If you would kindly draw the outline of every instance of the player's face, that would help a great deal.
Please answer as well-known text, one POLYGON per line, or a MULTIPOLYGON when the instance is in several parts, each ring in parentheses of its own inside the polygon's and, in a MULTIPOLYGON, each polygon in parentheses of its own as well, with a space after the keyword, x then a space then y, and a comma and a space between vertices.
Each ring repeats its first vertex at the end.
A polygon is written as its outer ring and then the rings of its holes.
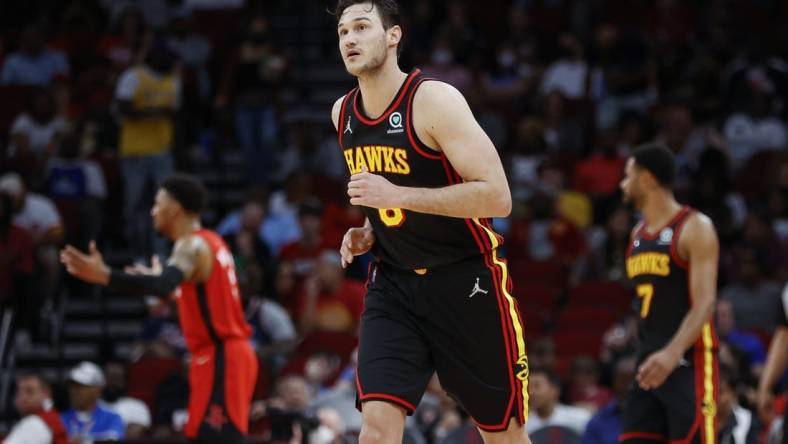
POLYGON ((154 204, 151 210, 151 216, 153 220, 154 229, 161 234, 165 234, 166 229, 170 224, 175 216, 177 211, 177 203, 165 190, 161 189, 157 193, 155 199, 154 204))
POLYGON ((629 158, 626 164, 625 171, 625 175, 620 184, 623 195, 623 200, 626 202, 631 202, 637 205, 640 196, 639 177, 639 171, 635 164, 634 158, 629 158))
POLYGON ((389 50, 388 43, 390 36, 388 35, 396 26, 387 31, 383 25, 377 9, 368 3, 360 3, 346 8, 340 19, 338 26, 339 46, 343 61, 348 72, 357 77, 366 73, 373 72, 381 67, 387 59, 389 50))

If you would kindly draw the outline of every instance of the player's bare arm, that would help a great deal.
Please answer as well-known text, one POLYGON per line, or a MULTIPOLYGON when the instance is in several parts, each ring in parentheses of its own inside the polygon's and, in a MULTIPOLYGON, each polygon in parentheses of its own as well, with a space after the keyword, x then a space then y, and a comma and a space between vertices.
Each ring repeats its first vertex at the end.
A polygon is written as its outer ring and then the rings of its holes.
POLYGON ((88 254, 84 253, 68 244, 60 253, 60 259, 70 274, 88 283, 102 285, 116 290, 139 294, 154 294, 165 297, 169 295, 181 282, 207 277, 210 272, 210 252, 208 246, 195 235, 177 241, 173 253, 166 267, 156 274, 155 266, 145 270, 141 268, 134 268, 125 272, 112 269, 104 263, 103 258, 94 242, 90 242, 88 254), (206 268, 204 256, 209 259, 206 268))
POLYGON ((469 218, 504 217, 511 212, 511 196, 501 161, 492 142, 475 119, 464 97, 453 87, 443 82, 427 81, 422 84, 415 94, 413 106, 413 118, 416 133, 424 143, 444 153, 450 163, 463 179, 462 183, 440 188, 420 188, 396 186, 380 175, 364 172, 352 175, 348 188, 351 204, 379 208, 401 208, 418 212, 452 217, 469 218))
POLYGON ((709 322, 714 311, 717 290, 716 286, 717 280, 719 252, 719 242, 711 220, 703 214, 694 214, 687 221, 678 241, 678 253, 688 260, 690 293, 692 298, 692 303, 678 330, 666 347, 649 356, 638 370, 637 381, 642 388, 647 390, 659 387, 676 367, 684 354, 697 340, 703 332, 703 325, 709 322))
MULTIPOLYGON (((757 394, 757 400, 758 412, 763 420, 771 419, 773 411, 773 400, 772 389, 782 375, 788 363, 788 327, 779 326, 772 339, 769 349, 765 366, 759 382, 757 394)), ((783 310, 788 306, 788 286, 787 284, 782 294, 783 304, 783 310)))

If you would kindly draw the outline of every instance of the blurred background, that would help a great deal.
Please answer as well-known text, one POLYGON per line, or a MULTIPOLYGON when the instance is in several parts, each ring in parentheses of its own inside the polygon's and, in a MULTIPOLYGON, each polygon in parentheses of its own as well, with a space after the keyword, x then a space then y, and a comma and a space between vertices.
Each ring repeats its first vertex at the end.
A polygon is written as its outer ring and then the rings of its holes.
MULTIPOLYGON (((0 3, 0 369, 0 437, 21 417, 14 404, 18 374, 35 370, 52 382, 55 405, 63 412, 78 401, 68 372, 82 360, 101 365, 105 379, 87 398, 115 407, 123 418, 128 439, 149 442, 179 441, 188 393, 185 347, 171 303, 155 298, 115 294, 67 279, 57 260, 57 249, 69 242, 83 249, 95 238, 110 265, 148 263, 152 254, 166 255, 169 247, 153 234, 148 213, 157 184, 175 169, 200 175, 211 193, 204 225, 219 230, 232 249, 261 367, 252 413, 251 438, 256 442, 291 442, 294 423, 305 443, 354 443, 361 421, 354 407, 354 352, 369 257, 359 258, 346 273, 336 252, 346 228, 363 224, 363 215, 346 201, 347 172, 330 119, 331 104, 355 85, 340 59, 331 2, 323 0, 28 0, 0 3)), ((506 0, 468 1, 402 0, 404 51, 399 64, 405 72, 417 66, 461 90, 504 161, 514 199, 513 215, 494 224, 502 234, 527 335, 531 375, 531 431, 534 444, 615 444, 620 396, 632 377, 636 327, 622 268, 629 231, 639 216, 621 202, 618 184, 629 149, 648 141, 661 141, 676 154, 679 166, 677 198, 712 217, 722 242, 717 320, 720 335, 723 389, 719 410, 721 442, 766 443, 779 439, 784 402, 778 397, 776 418, 754 414, 743 435, 741 417, 753 408, 754 391, 778 313, 780 293, 788 271, 788 109, 788 0, 506 0)), ((416 443, 481 442, 464 414, 434 380, 408 427, 405 440, 416 443)))

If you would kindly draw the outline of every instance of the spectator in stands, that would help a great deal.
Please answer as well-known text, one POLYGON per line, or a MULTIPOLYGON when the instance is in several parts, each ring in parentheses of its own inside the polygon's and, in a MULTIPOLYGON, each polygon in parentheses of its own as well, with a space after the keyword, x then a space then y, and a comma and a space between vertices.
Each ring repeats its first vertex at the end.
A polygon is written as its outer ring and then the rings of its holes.
POLYGON ((105 365, 106 379, 106 385, 103 390, 102 403, 108 408, 119 415, 122 419, 125 426, 125 437, 129 440, 141 439, 145 437, 146 433, 151 426, 151 415, 147 405, 138 399, 127 396, 127 379, 126 366, 119 362, 111 362, 105 365))
POLYGON ((735 325, 745 329, 752 328, 761 328, 771 331, 776 325, 776 320, 773 314, 779 312, 780 290, 777 284, 766 278, 763 271, 767 266, 762 253, 753 249, 743 249, 738 256, 738 264, 739 280, 723 288, 720 293, 720 298, 731 302, 735 316, 735 325))
POLYGON ((587 147, 584 144, 583 138, 584 134, 582 123, 577 117, 570 115, 567 109, 568 104, 563 92, 555 88, 544 96, 544 114, 545 124, 544 137, 549 151, 554 154, 563 155, 569 158, 581 155, 587 147))
POLYGON ((186 353, 186 343, 180 328, 177 317, 178 311, 174 307, 172 301, 152 297, 145 300, 149 311, 149 317, 144 321, 141 336, 141 344, 137 344, 140 351, 139 355, 148 355, 154 357, 180 357, 186 353))
POLYGON ((298 223, 301 233, 299 240, 286 244, 282 249, 279 255, 279 260, 290 262, 293 266, 297 276, 302 279, 312 274, 318 258, 324 250, 334 248, 334 246, 326 245, 323 239, 322 219, 323 207, 322 203, 315 198, 311 198, 300 205, 298 212, 298 223))
POLYGON ((598 365, 593 358, 586 356, 579 356, 574 359, 571 364, 570 385, 568 400, 571 405, 587 409, 589 412, 593 413, 606 404, 613 398, 613 393, 608 389, 599 385, 599 380, 600 374, 598 365))
POLYGON ((345 277, 339 253, 335 250, 326 250, 320 256, 314 271, 305 281, 303 290, 299 298, 299 303, 296 317, 300 332, 304 334, 314 331, 342 331, 355 334, 358 326, 363 308, 363 301, 365 292, 363 284, 345 277))
POLYGON ((65 427, 58 413, 53 408, 50 385, 41 377, 34 374, 20 375, 16 380, 17 390, 14 403, 18 413, 22 416, 22 420, 15 425, 3 442, 7 444, 68 444, 69 440, 65 427))
POLYGON ((636 367, 636 361, 634 357, 623 357, 616 363, 611 386, 616 397, 599 410, 590 420, 582 437, 581 444, 618 444, 621 430, 621 416, 629 387, 633 383, 636 367))
POLYGON ((735 317, 732 302, 723 298, 717 301, 716 319, 716 323, 718 335, 720 339, 726 342, 742 354, 745 361, 743 366, 749 370, 753 375, 759 375, 766 359, 766 352, 758 336, 748 332, 742 331, 736 328, 735 317))
POLYGON ((299 224, 299 210, 302 204, 315 199, 311 196, 312 180, 311 176, 303 172, 292 174, 285 182, 283 189, 271 193, 268 209, 268 216, 262 229, 262 234, 265 241, 275 255, 279 255, 283 246, 299 240, 302 235, 299 224))
POLYGON ((719 372, 719 400, 717 404, 718 442, 722 444, 758 444, 762 428, 758 417, 751 411, 739 405, 738 395, 739 380, 734 370, 724 365, 720 365, 719 372))
POLYGON ((246 202, 241 210, 240 219, 240 227, 237 232, 224 235, 224 239, 231 250, 235 259, 236 271, 240 276, 253 271, 249 269, 260 269, 255 271, 259 273, 269 272, 272 265, 271 251, 260 236, 260 229, 265 218, 265 209, 258 199, 251 199, 246 202))
POLYGON ((110 441, 116 441, 125 439, 125 427, 121 417, 98 403, 102 390, 105 385, 105 378, 101 368, 91 362, 83 361, 71 370, 68 375, 69 385, 69 394, 72 408, 64 411, 61 415, 71 441, 83 443, 99 440, 110 441))
POLYGON ((630 234, 633 223, 632 213, 626 205, 620 205, 608 214, 605 226, 590 230, 589 239, 590 250, 588 266, 586 277, 590 279, 604 279, 618 281, 624 279, 624 264, 625 254, 630 241, 630 234))
POLYGON ((246 306, 246 317, 254 332, 253 338, 256 349, 260 355, 266 358, 274 358, 274 365, 283 364, 277 357, 285 352, 289 351, 295 344, 297 337, 295 326, 287 310, 278 303, 266 297, 252 294, 246 306))
POLYGON ((102 170, 96 162, 82 155, 81 150, 81 139, 77 133, 64 138, 60 147, 59 154, 49 162, 46 168, 45 179, 47 195, 54 200, 62 213, 66 228, 67 242, 85 249, 90 240, 98 239, 101 229, 103 212, 101 203, 107 196, 107 185, 102 170))
MULTIPOLYGON (((155 188, 173 171, 173 160, 171 152, 174 139, 174 115, 180 105, 180 79, 174 68, 174 55, 162 41, 154 44, 149 53, 145 65, 131 67, 124 72, 118 82, 115 97, 122 117, 119 143, 124 189, 124 213, 127 226, 129 246, 139 255, 147 257, 152 251, 150 242, 153 236, 150 219, 145 201, 145 188, 150 180, 155 188)), ((152 250, 164 256, 165 252, 164 240, 159 239, 152 250)))
POLYGON ((733 113, 726 119, 722 130, 729 147, 729 155, 731 159, 733 169, 737 170, 744 166, 748 160, 761 151, 783 149, 788 143, 788 126, 779 118, 775 84, 756 69, 749 80, 749 103, 745 110, 733 113))
POLYGON ((49 50, 46 48, 42 31, 38 25, 33 25, 24 30, 21 36, 19 50, 10 54, 5 58, 0 75, 0 83, 8 85, 48 86, 56 76, 66 76, 70 73, 67 58, 61 53, 49 50))
POLYGON ((595 99, 599 99, 599 91, 602 74, 599 70, 589 67, 584 57, 584 46, 576 35, 569 33, 564 33, 558 38, 559 52, 559 59, 555 61, 548 67, 543 76, 540 91, 544 96, 553 92, 558 92, 569 100, 579 100, 588 97, 595 99))
POLYGON ((0 193, 5 193, 11 197, 14 211, 13 223, 31 233, 34 244, 34 268, 39 279, 35 281, 36 289, 29 294, 34 297, 26 299, 25 303, 28 307, 20 316, 20 326, 26 329, 31 329, 33 333, 38 333, 37 329, 39 312, 46 303, 50 303, 55 291, 60 272, 60 267, 58 257, 58 247, 64 233, 60 216, 56 208, 50 199, 42 195, 28 191, 27 187, 18 174, 8 173, 0 178, 0 193))
POLYGON ((566 427, 579 435, 583 433, 590 418, 590 414, 585 409, 569 406, 559 403, 561 395, 561 382, 557 374, 549 370, 538 368, 531 368, 528 385, 530 414, 527 424, 527 430, 529 435, 545 427, 552 426, 566 427))
POLYGON ((113 22, 111 32, 100 39, 97 45, 97 52, 112 64, 113 71, 120 73, 138 62, 137 57, 142 53, 141 48, 150 39, 151 35, 145 32, 145 24, 139 10, 133 5, 127 5, 120 14, 113 22))
POLYGON ((473 78, 470 70, 464 65, 458 62, 455 50, 461 48, 453 47, 451 39, 455 37, 443 31, 443 33, 437 37, 431 53, 430 62, 423 66, 423 71, 427 76, 436 78, 449 84, 456 88, 463 93, 468 93, 473 85, 473 78))
POLYGON ((31 279, 33 275, 34 263, 34 247, 32 238, 29 232, 13 222, 13 211, 11 198, 4 193, 0 193, 0 308, 10 303, 18 303, 31 299, 31 279), (15 300, 11 300, 14 295, 18 296, 15 300))
POLYGON ((248 22, 244 35, 231 59, 225 64, 226 69, 215 100, 216 106, 221 109, 228 107, 233 100, 235 105, 235 125, 236 135, 246 157, 247 175, 250 183, 265 184, 269 182, 272 172, 279 127, 276 112, 278 104, 278 86, 284 80, 287 69, 287 60, 277 52, 268 20, 264 15, 254 15, 248 22))
POLYGON ((10 128, 10 141, 8 149, 9 156, 31 177, 37 177, 50 158, 58 153, 59 143, 69 130, 69 122, 61 116, 56 115, 52 96, 50 92, 43 90, 38 92, 33 96, 30 109, 16 117, 10 128))

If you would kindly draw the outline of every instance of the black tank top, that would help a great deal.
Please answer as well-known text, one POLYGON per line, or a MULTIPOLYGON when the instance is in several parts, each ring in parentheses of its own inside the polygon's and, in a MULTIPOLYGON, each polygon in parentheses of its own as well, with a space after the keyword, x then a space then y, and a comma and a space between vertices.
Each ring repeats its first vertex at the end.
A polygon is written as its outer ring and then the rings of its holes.
MULTIPOLYGON (((646 232, 646 223, 642 222, 636 227, 627 253, 626 266, 627 276, 634 285, 637 304, 635 304, 640 320, 638 331, 639 337, 638 355, 640 359, 668 344, 678 330, 691 305, 689 282, 689 264, 678 254, 678 241, 681 229, 694 211, 685 205, 669 223, 656 234, 651 235, 646 232)), ((691 359, 695 347, 702 346, 704 342, 702 336, 687 352, 685 358, 691 359)), ((710 323, 703 328, 709 331, 710 345, 718 343, 710 323)))
MULTIPOLYGON (((363 166, 370 172, 381 175, 396 185, 409 187, 440 188, 463 181, 444 155, 429 148, 418 139, 412 123, 412 103, 415 92, 424 81, 431 80, 423 76, 419 69, 414 69, 408 76, 391 103, 380 117, 372 119, 365 116, 359 87, 352 90, 343 99, 338 124, 339 143, 351 174, 361 172, 363 166)), ((465 219, 426 214, 400 209, 378 209, 362 207, 374 230, 376 240, 372 252, 376 259, 402 269, 423 269, 454 263, 475 255, 484 254, 503 244, 503 239, 491 229, 490 219, 465 219)))

